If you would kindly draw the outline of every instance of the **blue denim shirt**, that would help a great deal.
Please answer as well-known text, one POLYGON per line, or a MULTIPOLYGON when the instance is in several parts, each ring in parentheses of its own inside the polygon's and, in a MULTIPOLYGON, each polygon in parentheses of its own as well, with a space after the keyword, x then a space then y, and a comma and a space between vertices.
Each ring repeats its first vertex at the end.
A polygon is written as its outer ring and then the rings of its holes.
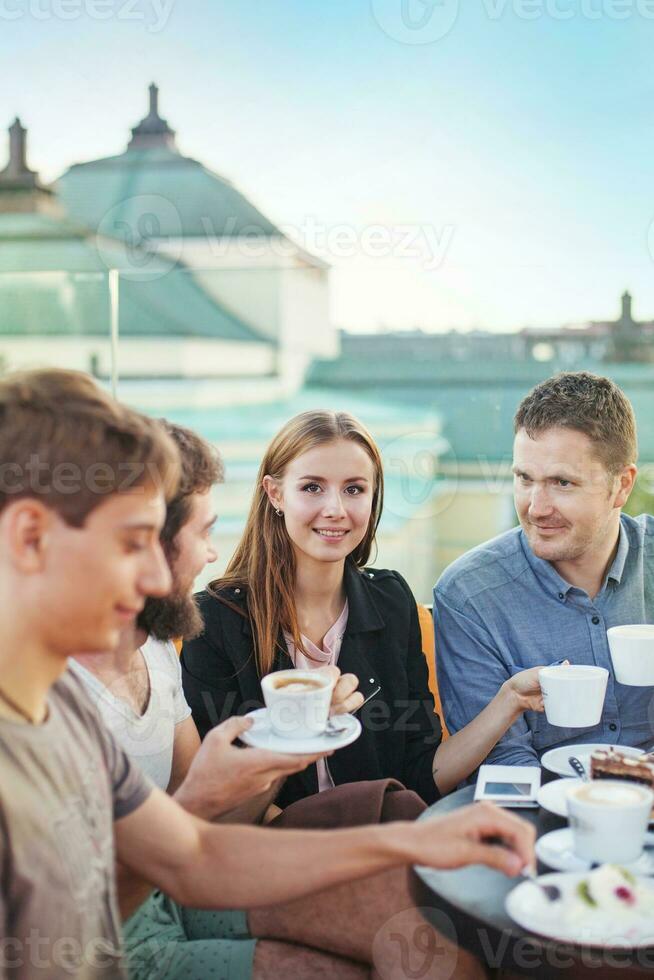
POLYGON ((505 680, 522 669, 568 659, 573 663, 603 666, 610 672, 602 720, 598 726, 589 728, 562 728, 549 725, 543 713, 527 712, 512 726, 486 760, 498 764, 534 765, 545 751, 554 746, 579 742, 605 742, 647 748, 654 742, 654 687, 626 687, 614 679, 606 631, 611 625, 654 623, 654 517, 644 516, 634 519, 622 514, 618 549, 600 592, 592 601, 586 592, 567 583, 548 561, 535 557, 521 528, 516 528, 462 556, 445 571, 434 589, 434 618, 439 686, 447 727, 452 733, 464 727, 490 702, 505 680))

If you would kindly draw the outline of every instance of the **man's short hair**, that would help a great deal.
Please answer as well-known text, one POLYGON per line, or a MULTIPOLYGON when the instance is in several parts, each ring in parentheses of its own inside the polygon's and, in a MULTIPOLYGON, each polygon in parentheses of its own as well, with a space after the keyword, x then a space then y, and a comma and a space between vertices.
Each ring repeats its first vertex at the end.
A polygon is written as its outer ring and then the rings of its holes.
POLYGON ((166 518, 161 535, 161 541, 166 555, 170 558, 176 555, 175 538, 190 517, 192 494, 206 492, 224 478, 224 467, 218 450, 195 432, 162 418, 159 422, 178 449, 181 467, 181 476, 176 494, 168 503, 166 518))
POLYGON ((608 378, 581 371, 560 373, 544 381, 532 389, 519 405, 514 420, 514 432, 524 429, 530 437, 534 438, 545 430, 556 427, 570 428, 584 433, 593 443, 598 456, 613 476, 626 466, 636 462, 638 454, 636 423, 631 403, 618 386, 608 378))
POLYGON ((173 441, 159 423, 121 404, 106 393, 86 374, 69 370, 47 369, 9 374, 0 380, 0 511, 17 499, 31 497, 41 500, 71 526, 82 527, 90 513, 111 495, 121 492, 131 492, 149 485, 160 487, 168 500, 177 490, 180 469, 178 453, 173 441))

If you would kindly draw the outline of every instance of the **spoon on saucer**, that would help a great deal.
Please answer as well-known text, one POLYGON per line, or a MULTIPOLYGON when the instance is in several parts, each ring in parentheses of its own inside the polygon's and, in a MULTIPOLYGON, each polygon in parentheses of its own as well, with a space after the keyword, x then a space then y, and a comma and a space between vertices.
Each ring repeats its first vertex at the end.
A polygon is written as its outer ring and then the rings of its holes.
POLYGON ((585 782, 589 782, 589 776, 586 769, 579 759, 573 755, 569 757, 568 761, 571 767, 580 778, 585 782))

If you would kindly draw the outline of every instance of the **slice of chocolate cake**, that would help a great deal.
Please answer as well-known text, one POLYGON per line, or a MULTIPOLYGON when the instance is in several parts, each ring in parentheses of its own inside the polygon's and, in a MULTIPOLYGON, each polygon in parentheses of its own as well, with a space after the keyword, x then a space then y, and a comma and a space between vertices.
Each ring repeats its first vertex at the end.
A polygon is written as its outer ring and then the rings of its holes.
POLYGON ((606 749, 599 749, 592 752, 590 759, 590 774, 592 779, 604 779, 625 780, 645 785, 654 789, 654 754, 628 755, 613 746, 606 749))

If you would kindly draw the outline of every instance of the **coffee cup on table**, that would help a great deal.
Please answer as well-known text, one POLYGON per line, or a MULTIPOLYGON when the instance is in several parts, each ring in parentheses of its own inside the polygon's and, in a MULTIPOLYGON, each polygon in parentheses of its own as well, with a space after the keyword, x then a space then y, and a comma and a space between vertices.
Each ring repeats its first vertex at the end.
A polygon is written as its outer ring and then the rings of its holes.
POLYGON ((637 860, 641 856, 654 799, 654 792, 646 786, 619 780, 596 779, 571 788, 567 795, 568 816, 573 836, 573 849, 577 856, 593 863, 628 864, 637 860))
POLYGON ((654 686, 654 625, 647 624, 613 626, 606 631, 616 680, 622 684, 630 686, 654 686))
POLYGON ((271 727, 276 735, 290 739, 300 739, 311 738, 324 732, 327 724, 333 691, 337 679, 326 672, 290 669, 265 675, 261 682, 263 695, 271 727))
POLYGON ((609 674, 607 669, 594 666, 571 664, 569 665, 554 665, 541 669, 538 675, 544 702, 546 719, 550 725, 569 728, 578 727, 590 727, 600 724, 609 674))

